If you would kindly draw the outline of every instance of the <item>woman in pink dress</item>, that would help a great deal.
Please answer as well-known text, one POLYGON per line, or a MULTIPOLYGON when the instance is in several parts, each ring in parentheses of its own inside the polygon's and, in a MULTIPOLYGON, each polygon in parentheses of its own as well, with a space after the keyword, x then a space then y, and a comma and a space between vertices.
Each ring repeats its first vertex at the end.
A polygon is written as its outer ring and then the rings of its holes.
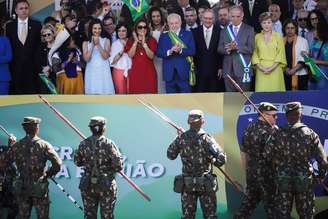
POLYGON ((128 94, 157 93, 157 76, 155 68, 153 62, 154 55, 156 51, 157 47, 157 42, 150 34, 149 26, 145 19, 142 18, 136 22, 134 27, 133 38, 130 38, 126 44, 125 49, 129 56, 132 60, 132 66, 129 71, 128 78, 128 94))

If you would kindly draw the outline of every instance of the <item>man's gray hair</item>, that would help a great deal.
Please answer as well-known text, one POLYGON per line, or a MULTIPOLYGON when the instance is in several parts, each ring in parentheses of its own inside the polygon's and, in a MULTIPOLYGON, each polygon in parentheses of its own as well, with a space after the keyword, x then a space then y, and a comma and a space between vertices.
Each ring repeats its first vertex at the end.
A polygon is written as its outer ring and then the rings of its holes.
POLYGON ((229 13, 233 10, 238 10, 242 13, 244 13, 243 8, 243 7, 239 5, 235 5, 229 8, 229 13))
POLYGON ((175 13, 172 13, 167 16, 167 19, 168 23, 171 19, 175 18, 179 20, 181 22, 182 22, 181 19, 180 15, 175 13))

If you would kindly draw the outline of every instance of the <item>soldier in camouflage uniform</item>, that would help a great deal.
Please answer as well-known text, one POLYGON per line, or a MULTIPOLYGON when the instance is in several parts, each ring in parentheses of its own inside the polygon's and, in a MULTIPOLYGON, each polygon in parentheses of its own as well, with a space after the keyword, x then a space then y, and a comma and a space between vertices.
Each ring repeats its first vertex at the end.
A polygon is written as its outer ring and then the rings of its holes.
POLYGON ((288 124, 283 127, 274 135, 272 137, 265 148, 265 155, 267 159, 272 161, 275 169, 278 191, 276 203, 277 209, 277 218, 282 219, 289 219, 293 204, 295 198, 296 208, 300 218, 313 218, 314 212, 314 195, 312 187, 313 183, 313 168, 311 165, 311 159, 315 159, 318 163, 319 173, 319 178, 323 179, 326 173, 328 165, 326 156, 321 143, 319 137, 315 132, 300 121, 301 115, 301 104, 298 102, 291 102, 286 104, 286 115, 288 124))
MULTIPOLYGON (((250 218, 258 203, 262 200, 267 214, 267 218, 274 218, 274 199, 275 189, 273 169, 270 163, 264 159, 263 152, 265 144, 269 137, 276 129, 270 126, 260 114, 258 120, 248 125, 244 132, 240 149, 245 155, 246 179, 246 194, 243 198, 241 206, 239 210, 235 215, 234 219, 243 219, 250 218)), ((266 118, 272 125, 276 125, 277 109, 273 104, 266 102, 261 102, 259 108, 259 109, 266 118)))
POLYGON ((190 125, 190 129, 185 132, 178 131, 179 136, 170 145, 167 151, 167 157, 172 160, 176 159, 179 153, 182 161, 182 175, 176 176, 174 184, 174 190, 179 193, 181 193, 182 211, 182 219, 194 219, 197 206, 197 201, 199 198, 203 214, 204 219, 213 219, 217 218, 216 213, 217 203, 216 196, 216 192, 218 188, 216 177, 212 172, 213 168, 213 164, 218 167, 222 166, 226 161, 226 157, 221 148, 215 140, 215 139, 205 132, 202 128, 204 121, 204 115, 202 111, 198 110, 193 110, 189 112, 188 123, 190 125))
POLYGON ((49 219, 49 204, 48 183, 47 178, 55 175, 60 170, 61 160, 51 144, 43 140, 37 136, 39 132, 39 125, 41 119, 33 117, 25 117, 22 124, 23 128, 26 133, 25 137, 12 145, 8 152, 8 158, 10 163, 14 162, 16 165, 18 174, 14 180, 13 185, 13 189, 19 208, 19 219, 26 219, 30 218, 32 206, 36 207, 37 219, 49 219), (51 167, 45 171, 47 160, 51 161, 51 167))
POLYGON ((81 179, 79 187, 80 188, 84 206, 84 219, 93 219, 97 218, 98 205, 100 205, 101 217, 103 219, 110 219, 114 218, 114 209, 116 201, 117 191, 117 184, 115 178, 116 173, 122 170, 123 166, 123 160, 118 148, 113 141, 104 136, 106 121, 104 117, 91 117, 89 125, 92 135, 80 143, 74 157, 74 161, 77 166, 84 168, 84 173, 81 179))
POLYGON ((1 217, 1 213, 3 208, 7 208, 8 213, 7 215, 7 219, 14 219, 18 213, 18 209, 13 193, 12 189, 12 185, 13 179, 16 173, 16 169, 14 165, 9 163, 7 159, 7 155, 9 147, 10 146, 6 146, 2 145, 0 147, 0 219, 1 217))

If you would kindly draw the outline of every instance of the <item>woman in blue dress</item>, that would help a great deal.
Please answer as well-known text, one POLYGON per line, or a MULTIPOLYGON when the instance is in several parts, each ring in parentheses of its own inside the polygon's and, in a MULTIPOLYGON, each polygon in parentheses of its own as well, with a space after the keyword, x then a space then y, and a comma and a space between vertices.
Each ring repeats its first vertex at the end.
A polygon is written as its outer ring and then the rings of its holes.
POLYGON ((9 69, 9 63, 12 59, 12 51, 9 39, 4 35, 5 20, 4 19, 0 19, 0 69, 0 95, 7 95, 9 92, 9 85, 11 78, 10 72, 9 69))

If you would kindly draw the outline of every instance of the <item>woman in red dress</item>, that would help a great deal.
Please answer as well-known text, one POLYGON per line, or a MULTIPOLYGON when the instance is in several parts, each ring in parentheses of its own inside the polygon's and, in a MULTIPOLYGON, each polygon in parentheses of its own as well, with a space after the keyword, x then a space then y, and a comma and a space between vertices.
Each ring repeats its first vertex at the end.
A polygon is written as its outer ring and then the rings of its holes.
POLYGON ((127 52, 129 56, 132 60, 132 66, 129 71, 128 78, 128 94, 157 93, 157 76, 155 68, 153 62, 153 58, 157 48, 157 43, 155 39, 150 35, 150 31, 149 26, 145 19, 142 18, 136 22, 134 27, 133 38, 129 39, 125 47, 125 52, 127 52))

